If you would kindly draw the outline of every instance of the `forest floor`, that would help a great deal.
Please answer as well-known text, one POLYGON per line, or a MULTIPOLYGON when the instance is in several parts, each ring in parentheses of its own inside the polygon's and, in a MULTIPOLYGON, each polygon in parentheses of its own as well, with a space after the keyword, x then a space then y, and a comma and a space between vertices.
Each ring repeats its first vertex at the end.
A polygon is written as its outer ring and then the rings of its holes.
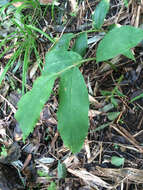
MULTIPOLYGON (((88 135, 80 152, 76 154, 72 154, 69 149, 65 147, 57 130, 57 119, 56 114, 58 106, 58 96, 57 91, 58 83, 54 86, 55 93, 45 105, 38 122, 33 132, 23 143, 21 131, 13 115, 17 109, 17 104, 21 96, 22 80, 22 65, 23 55, 20 56, 9 69, 0 87, 0 150, 2 155, 0 158, 0 190, 26 189, 73 190, 90 190, 94 189, 101 190, 109 189, 126 190, 143 190, 143 149, 142 145, 143 135, 143 98, 130 102, 133 98, 143 93, 143 54, 142 52, 143 46, 141 42, 138 46, 132 49, 136 60, 131 60, 122 55, 117 56, 110 61, 112 65, 102 62, 96 64, 94 60, 83 64, 80 68, 86 82, 89 94, 90 106, 89 114, 90 126, 88 131, 88 135), (113 106, 111 99, 111 94, 118 103, 117 106, 113 106), (19 165, 22 165, 22 170, 19 169, 19 165), (117 117, 112 113, 117 113, 117 117)), ((38 22, 37 27, 54 37, 59 38, 66 33, 76 33, 91 29, 92 25, 92 13, 100 1, 90 0, 79 1, 76 15, 74 15, 74 8, 69 0, 60 0, 56 6, 48 5, 41 5, 42 17, 37 16, 38 22), (54 20, 52 17, 52 10, 54 10, 54 20)), ((114 24, 129 25, 136 27, 141 27, 143 15, 142 1, 129 0, 127 8, 122 0, 110 0, 110 8, 102 28, 102 32, 106 31, 108 27, 114 24)), ((27 90, 31 89, 36 78, 40 75, 40 70, 33 54, 30 58, 31 63, 28 68, 27 73, 26 84, 27 90)), ((88 46, 84 58, 96 57, 96 51, 98 44, 98 40, 102 39, 102 34, 93 32, 88 34, 88 46)), ((50 49, 51 43, 41 34, 37 34, 37 47, 41 60, 44 62, 45 53, 50 49)), ((9 60, 13 54, 14 50, 12 50, 0 57, 0 73, 2 73, 9 60)), ((6 28, 1 27, 2 21, 0 22, 0 41, 10 33, 15 30, 14 26, 10 25, 6 28)), ((22 12, 25 15, 33 13, 28 8, 22 12)), ((0 55, 4 51, 3 47, 0 48, 0 55)), ((14 43, 13 41, 6 45, 7 47, 14 43)), ((7 16, 7 24, 11 18, 7 16)))

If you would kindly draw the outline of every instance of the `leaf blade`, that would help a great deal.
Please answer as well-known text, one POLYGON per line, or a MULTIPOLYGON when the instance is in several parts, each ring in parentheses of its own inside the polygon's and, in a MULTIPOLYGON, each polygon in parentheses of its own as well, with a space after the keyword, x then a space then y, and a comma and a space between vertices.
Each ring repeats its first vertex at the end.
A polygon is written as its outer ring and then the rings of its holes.
POLYGON ((97 29, 100 29, 104 22, 104 20, 106 16, 107 12, 108 14, 109 6, 109 0, 101 0, 99 4, 97 6, 94 12, 92 17, 93 23, 93 27, 97 29))
POLYGON ((106 34, 99 44, 97 50, 96 59, 97 57, 97 62, 104 61, 112 58, 120 54, 124 54, 126 52, 131 48, 137 45, 143 38, 143 30, 130 26, 120 26, 122 27, 112 29, 109 33, 106 34))
POLYGON ((16 120, 19 122, 19 126, 21 129, 23 133, 23 137, 25 140, 27 136, 32 132, 37 121, 40 116, 40 112, 41 112, 44 105, 50 96, 53 86, 55 79, 55 77, 42 77, 44 76, 40 77, 36 80, 32 89, 32 90, 25 94, 20 100, 18 104, 18 110, 15 115, 16 120), (44 86, 48 85, 47 87, 43 88, 40 87, 44 85, 44 86), (47 83, 48 81, 48 84, 47 83))
POLYGON ((88 111, 89 107, 88 94, 83 77, 78 68, 74 68, 72 71, 66 73, 61 77, 60 86, 60 90, 59 94, 60 100, 58 112, 57 117, 58 115, 58 129, 65 145, 65 146, 69 147, 72 152, 74 153, 80 151, 81 148, 88 130, 88 111))
POLYGON ((72 49, 75 53, 76 52, 82 56, 84 56, 86 52, 87 46, 88 48, 87 37, 87 33, 85 32, 83 33, 82 33, 79 35, 78 36, 72 49))
POLYGON ((56 49, 51 51, 46 54, 45 63, 44 72, 43 70, 43 75, 47 76, 51 74, 57 73, 63 70, 69 66, 74 64, 77 63, 77 62, 82 60, 82 57, 78 54, 76 52, 63 50, 61 51, 60 49, 56 49))

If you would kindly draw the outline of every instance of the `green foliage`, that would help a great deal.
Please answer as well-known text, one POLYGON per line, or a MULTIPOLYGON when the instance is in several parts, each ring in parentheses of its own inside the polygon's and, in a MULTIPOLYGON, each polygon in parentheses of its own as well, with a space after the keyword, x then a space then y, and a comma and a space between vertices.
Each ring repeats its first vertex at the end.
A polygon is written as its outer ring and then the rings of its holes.
POLYGON ((5 157, 7 156, 7 151, 5 147, 6 146, 2 146, 0 154, 0 156, 5 157))
POLYGON ((101 0, 99 4, 97 6, 94 12, 92 17, 93 23, 93 27, 97 29, 100 29, 102 26, 104 22, 104 20, 106 16, 106 13, 107 15, 109 9, 109 5, 110 1, 108 0, 101 0))
POLYGON ((131 103, 139 99, 143 98, 143 93, 141 93, 141 94, 131 99, 130 103, 131 101, 131 103))
POLYGON ((44 105, 50 96, 54 81, 58 77, 60 77, 60 84, 59 95, 60 99, 58 115, 58 129, 60 133, 65 145, 70 148, 72 152, 77 152, 81 149, 84 139, 87 134, 88 126, 88 109, 89 105, 88 98, 88 93, 85 84, 84 80, 79 70, 76 66, 76 63, 80 63, 82 60, 81 56, 75 52, 71 51, 62 50, 58 48, 56 50, 55 48, 46 54, 46 61, 44 70, 41 77, 35 81, 34 85, 31 91, 22 97, 18 104, 18 110, 15 117, 19 123, 20 127, 22 130, 24 138, 25 139, 33 129, 40 115, 40 113, 44 105), (75 68, 73 67, 75 64, 75 68), (37 102, 37 104, 34 103, 37 102))
POLYGON ((73 51, 74 51, 81 55, 82 56, 84 56, 86 52, 87 46, 88 48, 87 39, 87 33, 85 32, 83 33, 82 33, 79 35, 78 36, 73 47, 73 51))
POLYGON ((58 171, 58 178, 61 179, 65 178, 67 173, 67 171, 65 166, 62 162, 61 164, 59 160, 58 163, 58 169, 57 167, 58 171))
POLYGON ((71 33, 66 33, 68 34, 64 34, 54 46, 52 49, 53 51, 53 49, 57 49, 62 50, 60 49, 64 50, 67 50, 69 47, 70 40, 75 36, 71 33))
POLYGON ((48 77, 42 76, 36 80, 32 89, 32 90, 25 94, 21 99, 18 104, 18 108, 19 108, 15 115, 15 117, 19 123, 20 127, 22 130, 23 134, 23 138, 26 139, 26 138, 33 130, 36 123, 40 116, 40 112, 41 112, 44 105, 48 99, 51 93, 55 79, 55 77, 54 76, 48 77), (40 87, 44 86, 43 87, 43 88, 40 87))
POLYGON ((111 121, 115 120, 118 116, 119 116, 120 112, 109 112, 107 115, 108 119, 111 121))
POLYGON ((56 74, 57 76, 61 74, 61 72, 62 72, 69 66, 71 66, 82 60, 81 56, 75 52, 71 51, 68 51, 59 49, 55 49, 51 51, 46 54, 45 62, 45 66, 42 74, 45 76, 47 76, 51 74, 56 74))
MULTIPOLYGON (((30 58, 31 53, 34 52, 40 69, 41 69, 41 65, 43 64, 40 59, 39 56, 37 49, 36 40, 36 32, 38 32, 45 36, 49 41, 53 43, 55 42, 50 36, 34 26, 36 21, 34 16, 33 14, 30 21, 28 17, 23 15, 22 11, 26 8, 33 10, 34 7, 35 11, 37 9, 36 13, 38 14, 39 6, 40 5, 38 1, 28 0, 30 1, 21 0, 23 3, 20 7, 16 8, 11 4, 14 3, 19 2, 19 0, 14 0, 9 3, 5 4, 6 5, 1 8, 0 9, 0 13, 1 25, 4 29, 6 35, 10 31, 11 33, 6 36, 6 39, 1 33, 0 36, 3 38, 0 43, 0 48, 3 46, 4 50, 0 55, 0 57, 2 57, 11 50, 16 49, 16 50, 13 54, 9 60, 9 61, 4 69, 4 71, 0 77, 0 85, 5 75, 9 69, 9 68, 13 66, 14 62, 18 60, 19 59, 21 59, 21 64, 23 64, 22 79, 22 94, 24 94, 25 88, 26 79, 28 66, 29 66, 30 58), (13 30, 14 27, 15 32, 12 32, 13 30), (9 47, 7 49, 7 43, 9 47), (9 17, 9 19, 6 18, 9 17), (25 56, 20 56, 23 55, 25 56)), ((16 69, 18 68, 16 64, 16 69)))
MULTIPOLYGON (((71 33, 65 34, 57 42, 51 37, 40 29, 36 27, 36 22, 34 16, 30 17, 23 17, 22 10, 28 7, 32 9, 34 8, 38 10, 40 9, 38 1, 23 1, 24 3, 18 8, 12 9, 14 13, 10 21, 11 21, 10 26, 15 26, 15 31, 8 35, 6 38, 2 35, 2 39, 0 43, 0 48, 4 47, 4 50, 0 56, 1 57, 13 48, 17 49, 16 50, 6 66, 0 78, 0 82, 2 81, 7 71, 22 54, 23 60, 19 63, 23 63, 22 80, 23 84, 22 91, 24 93, 24 87, 26 83, 26 76, 31 53, 34 52, 40 68, 42 72, 41 76, 35 81, 32 90, 24 94, 18 104, 18 110, 15 115, 16 120, 18 121, 23 133, 23 137, 25 140, 33 130, 40 116, 40 112, 51 95, 54 83, 57 78, 59 79, 59 108, 57 113, 58 125, 58 129, 65 145, 74 153, 79 152, 82 146, 88 131, 88 113, 89 105, 87 89, 82 75, 78 67, 85 61, 95 60, 95 58, 84 60, 82 58, 85 54, 88 46, 87 39, 88 30, 75 35, 71 33), (36 43, 38 32, 48 39, 51 44, 51 48, 48 53, 46 53, 44 69, 42 71, 43 64, 40 59, 36 43), (76 37, 74 46, 70 48, 70 43, 71 39, 76 37), (11 46, 7 49, 6 44, 11 42, 12 40, 11 46)), ((135 60, 135 59, 130 49, 138 44, 143 38, 143 30, 128 26, 122 26, 119 28, 112 28, 99 43, 96 53, 96 61, 98 62, 110 59, 120 54, 122 54, 131 59, 135 60)), ((101 0, 93 14, 93 26, 95 29, 89 31, 90 32, 100 31, 109 8, 109 0, 101 0)), ((118 85, 122 79, 121 75, 116 86, 111 92, 107 91, 102 91, 102 94, 106 96, 110 99, 110 103, 102 109, 106 112, 118 105, 118 101, 116 100, 115 95, 124 96, 118 88, 118 85)), ((121 112, 111 112, 107 114, 109 120, 113 121, 121 112)), ((3 7, 1 12, 3 15, 5 8, 10 6, 12 2, 17 2, 20 0, 14 0, 3 7)), ((106 125, 100 126, 99 130, 109 125, 110 123, 106 125)), ((62 167, 59 163, 59 173, 61 172, 62 167)), ((63 174, 58 174, 59 178, 63 178, 63 174)))
POLYGON ((128 9, 129 0, 123 0, 125 7, 127 7, 128 9))
POLYGON ((130 49, 125 52, 123 53, 122 54, 130 59, 134 60, 135 62, 135 58, 131 50, 130 49))
POLYGON ((53 182, 51 182, 49 188, 48 186, 48 190, 56 190, 57 188, 56 189, 56 184, 53 182))
POLYGON ((122 27, 112 29, 112 30, 107 33, 103 39, 99 44, 97 50, 96 59, 97 57, 97 62, 104 61, 112 58, 120 54, 128 53, 126 52, 130 50, 129 49, 137 45, 143 38, 143 30, 141 29, 130 26, 120 26, 122 27))
POLYGON ((114 156, 112 156, 111 161, 112 164, 118 167, 123 165, 125 160, 125 159, 120 157, 114 156))
POLYGON ((63 140, 65 145, 70 148, 72 152, 79 152, 82 146, 84 139, 87 134, 88 128, 88 109, 89 105, 88 98, 88 94, 83 77, 78 68, 73 68, 73 69, 67 72, 61 77, 60 86, 59 96, 60 100, 58 114, 58 129, 63 140))

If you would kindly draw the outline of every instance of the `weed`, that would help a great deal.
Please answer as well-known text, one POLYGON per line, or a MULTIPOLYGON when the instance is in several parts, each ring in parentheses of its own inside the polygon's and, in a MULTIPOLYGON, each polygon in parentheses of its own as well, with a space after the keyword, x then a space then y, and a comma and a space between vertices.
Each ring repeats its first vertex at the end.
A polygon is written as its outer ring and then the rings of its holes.
MULTIPOLYGON (((23 66, 22 77, 22 95, 25 91, 26 75, 27 69, 29 65, 31 53, 34 51, 37 60, 39 60, 39 67, 41 70, 41 75, 34 83, 32 90, 26 93, 21 99, 18 104, 18 110, 15 115, 16 120, 19 122, 19 125, 22 130, 24 139, 26 139, 33 130, 39 117, 43 107, 48 100, 52 92, 53 86, 56 79, 60 78, 59 89, 59 107, 57 115, 58 121, 58 129, 65 145, 74 153, 79 152, 82 147, 83 143, 88 131, 88 110, 89 108, 88 93, 84 79, 79 69, 79 66, 84 63, 91 60, 97 63, 109 60, 121 54, 135 61, 135 59, 131 51, 131 48, 136 46, 142 39, 143 34, 143 30, 130 26, 118 26, 107 31, 103 39, 99 43, 96 52, 96 57, 85 59, 83 59, 85 53, 88 46, 87 39, 87 34, 90 32, 101 32, 105 17, 109 9, 109 0, 101 0, 95 11, 94 10, 92 29, 76 34, 77 35, 71 34, 63 35, 61 39, 57 42, 38 28, 36 27, 35 22, 31 23, 32 17, 24 17, 21 11, 27 7, 31 8, 36 6, 38 10, 40 9, 37 1, 26 1, 16 10, 16 14, 12 16, 11 21, 17 31, 11 31, 11 32, 6 39, 1 40, 0 47, 3 47, 4 50, 1 57, 6 53, 14 49, 13 53, 8 62, 0 79, 0 83, 2 81, 5 75, 8 70, 21 55, 23 66), (42 70, 43 65, 38 52, 36 42, 37 36, 37 32, 45 36, 52 44, 51 49, 46 53, 44 69, 42 70), (70 45, 71 38, 76 38, 75 43, 72 48, 70 45), (12 40, 12 45, 7 47, 12 40)), ((123 96, 123 95, 118 88, 118 84, 122 81, 123 76, 121 76, 112 92, 106 91, 108 92, 102 91, 102 94, 107 95, 111 103, 109 104, 117 108, 118 103, 114 95, 123 96)), ((119 114, 119 112, 115 113, 111 113, 107 116, 109 120, 114 120, 119 114)), ((52 12, 52 16, 54 19, 54 15, 52 12)), ((2 12, 5 11, 3 7, 2 12)))
MULTIPOLYGON (((23 12, 27 7, 32 9, 34 8, 37 10, 41 9, 40 8, 39 3, 38 1, 34 1, 30 0, 32 1, 24 1, 22 5, 21 6, 17 8, 13 6, 12 5, 13 2, 19 2, 17 1, 12 1, 12 2, 5 5, 5 7, 1 7, 0 11, 2 19, 1 23, 3 23, 7 22, 11 28, 15 30, 15 32, 12 32, 5 37, 7 38, 2 39, 0 43, 0 48, 2 48, 5 50, 0 54, 0 58, 4 56, 7 53, 11 51, 13 52, 12 55, 9 60, 4 69, 4 71, 0 77, 0 85, 5 75, 9 69, 9 68, 13 66, 15 62, 19 59, 19 63, 22 63, 22 93, 23 95, 25 91, 26 77, 27 71, 30 61, 30 57, 32 52, 34 52, 37 62, 41 71, 42 71, 41 67, 42 69, 43 64, 40 58, 40 56, 37 49, 37 42, 36 44, 37 38, 37 32, 40 33, 46 37, 50 41, 53 43, 54 41, 50 36, 39 29, 35 26, 37 17, 36 15, 32 16, 33 15, 24 16, 23 12), (5 12, 5 8, 7 8, 8 9, 6 13, 5 12), (9 17, 8 21, 7 17, 9 17)), ((17 64, 14 70, 14 71, 17 70, 20 65, 21 64, 17 64)), ((3 24, 1 24, 1 27, 3 27, 3 24)), ((34 13, 36 14, 40 13, 39 12, 39 10, 38 13, 34 13)))

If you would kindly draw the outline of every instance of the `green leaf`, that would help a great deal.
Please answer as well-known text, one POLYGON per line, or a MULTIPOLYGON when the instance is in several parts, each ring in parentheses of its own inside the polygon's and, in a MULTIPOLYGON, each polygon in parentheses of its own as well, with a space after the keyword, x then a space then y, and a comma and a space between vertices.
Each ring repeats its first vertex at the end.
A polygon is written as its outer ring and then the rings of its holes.
POLYGON ((125 7, 128 8, 128 0, 123 0, 125 7))
POLYGON ((106 105, 100 110, 103 112, 107 112, 115 107, 114 106, 114 105, 110 103, 106 105))
POLYGON ((64 34, 54 46, 52 49, 52 50, 59 49, 60 51, 63 50, 68 50, 70 41, 74 36, 73 33, 66 33, 68 34, 64 34))
POLYGON ((125 52, 121 54, 123 54, 123 55, 130 59, 134 60, 135 62, 135 58, 131 50, 130 49, 125 52))
POLYGON ((137 45, 143 38, 143 30, 141 29, 130 26, 120 26, 122 27, 112 29, 109 33, 107 33, 103 39, 99 44, 97 50, 96 56, 97 60, 97 62, 104 61, 112 58, 120 54, 124 54, 125 52, 129 51, 129 49, 137 45))
POLYGON ((40 112, 41 112, 44 105, 48 99, 51 93, 55 79, 55 77, 47 77, 41 76, 35 81, 32 90, 25 94, 20 100, 18 104, 18 110, 15 115, 16 120, 19 122, 19 126, 22 130, 23 134, 24 141, 28 135, 32 132, 36 123, 40 116, 40 112))
POLYGON ((83 144, 83 143, 88 131, 88 111, 89 107, 88 94, 86 86, 82 75, 78 69, 79 68, 73 68, 73 69, 68 72, 67 72, 61 77, 60 84, 59 98, 60 100, 58 112, 57 117, 58 115, 58 129, 62 138, 64 142, 65 146, 69 147, 72 152, 74 153, 79 152, 83 144))
POLYGON ((67 173, 67 168, 66 170, 65 164, 62 163, 61 164, 59 160, 58 163, 58 178, 61 179, 65 178, 67 173))
POLYGON ((112 95, 112 91, 100 90, 101 94, 104 96, 108 96, 112 95))
POLYGON ((48 190, 57 190, 56 185, 54 182, 51 182, 49 188, 48 186, 48 190))
POLYGON ((120 166, 124 164, 125 159, 120 157, 114 156, 112 156, 111 161, 112 164, 116 166, 120 166))
POLYGON ((88 48, 87 39, 87 33, 85 32, 83 33, 82 33, 79 35, 78 36, 72 49, 72 50, 76 52, 82 56, 84 56, 86 52, 87 46, 88 48))
POLYGON ((143 98, 143 93, 141 93, 141 94, 131 99, 130 103, 131 101, 131 103, 141 98, 143 98))
POLYGON ((117 87, 115 90, 115 93, 120 97, 125 97, 125 96, 120 90, 119 91, 117 87))
POLYGON ((118 102, 117 99, 116 99, 113 97, 111 97, 111 102, 116 108, 118 106, 118 102))
POLYGON ((47 76, 51 74, 52 73, 57 73, 67 68, 67 67, 72 65, 82 60, 82 57, 78 54, 76 52, 63 50, 57 49, 51 51, 46 54, 45 63, 44 72, 43 70, 43 75, 47 75, 47 76))
POLYGON ((95 132, 103 130, 105 128, 111 124, 112 123, 106 123, 102 125, 101 125, 94 130, 90 131, 92 132, 95 132))
POLYGON ((120 113, 121 112, 109 112, 107 115, 108 119, 112 121, 118 117, 120 113))
POLYGON ((101 0, 99 4, 97 6, 94 12, 92 17, 93 23, 93 27, 97 29, 100 29, 104 22, 104 20, 106 16, 107 12, 108 14, 109 6, 109 2, 111 1, 107 0, 101 0))

